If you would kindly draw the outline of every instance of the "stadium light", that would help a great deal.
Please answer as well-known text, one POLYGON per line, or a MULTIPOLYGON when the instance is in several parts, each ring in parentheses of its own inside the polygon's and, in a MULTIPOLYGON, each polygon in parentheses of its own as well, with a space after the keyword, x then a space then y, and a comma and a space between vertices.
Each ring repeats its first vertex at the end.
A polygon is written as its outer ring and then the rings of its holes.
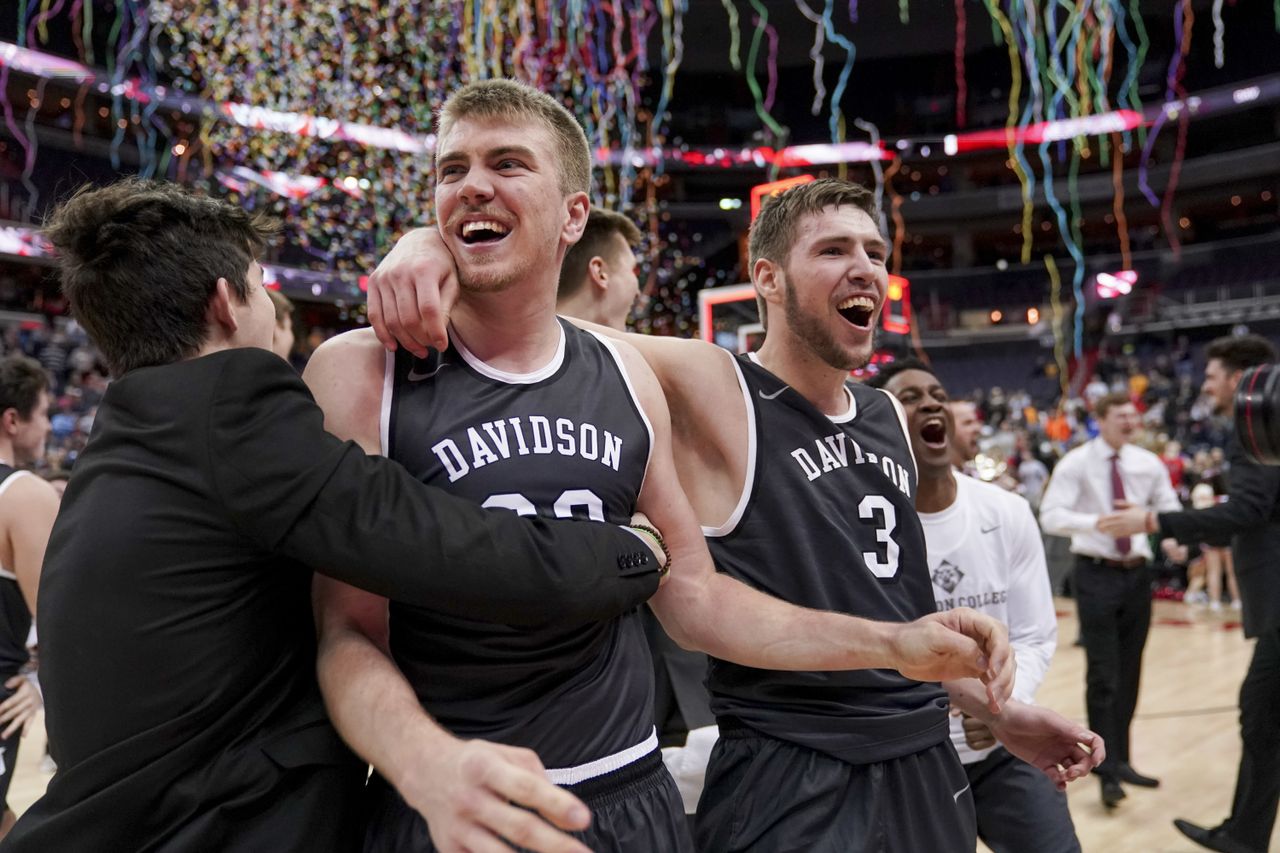
POLYGON ((1103 272, 1095 275, 1095 284, 1097 295, 1103 299, 1111 299, 1130 294, 1138 280, 1138 273, 1133 270, 1122 270, 1114 273, 1103 272))

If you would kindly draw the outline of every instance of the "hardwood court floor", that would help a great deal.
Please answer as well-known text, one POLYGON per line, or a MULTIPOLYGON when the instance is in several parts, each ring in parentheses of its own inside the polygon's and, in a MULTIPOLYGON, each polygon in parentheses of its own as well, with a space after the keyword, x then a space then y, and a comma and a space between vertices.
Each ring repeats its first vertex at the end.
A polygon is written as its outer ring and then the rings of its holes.
MULTIPOLYGON (((1238 692, 1253 646, 1243 639, 1236 612, 1228 609, 1217 613, 1172 602, 1157 601, 1146 656, 1142 691, 1133 732, 1133 762, 1139 771, 1162 778, 1162 787, 1154 791, 1128 786, 1129 797, 1110 815, 1101 804, 1097 780, 1089 779, 1073 783, 1069 795, 1071 810, 1084 851, 1091 853, 1194 853, 1202 849, 1186 840, 1170 824, 1174 816, 1214 825, 1228 814, 1240 749, 1236 707, 1238 692)), ((1084 720, 1084 651, 1072 645, 1077 633, 1073 602, 1059 599, 1059 649, 1037 700, 1074 719, 1084 720)), ((42 793, 50 777, 38 769, 44 742, 43 720, 38 720, 22 744, 8 802, 19 814, 42 793)), ((1280 851, 1280 833, 1273 835, 1271 849, 1280 851)))

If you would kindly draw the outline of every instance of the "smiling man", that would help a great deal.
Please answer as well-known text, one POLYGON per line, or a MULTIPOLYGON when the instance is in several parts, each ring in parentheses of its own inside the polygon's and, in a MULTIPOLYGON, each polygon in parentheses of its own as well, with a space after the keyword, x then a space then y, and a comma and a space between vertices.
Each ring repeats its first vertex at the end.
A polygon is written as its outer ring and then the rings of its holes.
MULTIPOLYGON (((968 605, 1006 623, 1018 666, 1013 696, 1030 703, 1048 668, 1056 645, 1057 623, 1039 531, 1027 501, 994 485, 954 473, 952 463, 956 435, 953 420, 956 407, 948 405, 948 395, 930 368, 913 358, 887 364, 867 384, 889 391, 903 405, 920 478, 915 500, 928 546, 928 566, 939 611, 968 605)), ((996 853, 1036 850, 1040 853, 1078 853, 1080 848, 1063 793, 1032 767, 1012 756, 978 719, 952 715, 951 738, 971 784, 975 803, 979 838, 996 853)))
MULTIPOLYGON (((860 616, 882 638, 871 641, 895 662, 874 670, 839 672, 828 666, 794 668, 731 660, 715 650, 709 683, 722 736, 714 750, 698 815, 697 846, 700 851, 973 851, 976 837, 969 783, 948 741, 947 694, 935 681, 950 676, 902 658, 907 648, 895 635, 925 628, 946 646, 960 633, 980 639, 995 621, 963 607, 937 614, 926 566, 924 541, 913 505, 917 477, 900 411, 890 395, 848 382, 848 371, 867 363, 887 287, 886 248, 872 192, 849 182, 827 179, 792 189, 766 204, 750 234, 751 275, 768 329, 760 352, 736 357, 706 342, 637 335, 616 335, 643 353, 671 407, 672 447, 680 481, 721 572, 774 596, 816 610, 860 616)), ((441 246, 431 232, 416 232, 400 242, 371 281, 371 319, 416 351, 438 331, 418 305, 440 306, 441 246)), ((1094 736, 1050 711, 1010 701, 996 718, 976 681, 947 685, 954 702, 997 729, 1007 746, 1060 782, 1087 772, 1093 761, 1079 743, 1094 736)), ((764 646, 768 626, 739 605, 721 599, 715 609, 716 630, 740 625, 764 646)))
POLYGON ((1100 430, 1099 437, 1069 452, 1055 468, 1042 500, 1040 522, 1046 533, 1071 537, 1071 552, 1076 555, 1074 580, 1081 636, 1087 654, 1086 699, 1090 726, 1106 740, 1109 760, 1098 768, 1102 801, 1108 809, 1115 808, 1126 795, 1121 782, 1154 789, 1160 781, 1136 772, 1130 764, 1130 729, 1138 698, 1142 659, 1151 617, 1151 545, 1146 536, 1115 536, 1101 530, 1099 522, 1115 510, 1132 505, 1165 512, 1181 509, 1166 468, 1158 456, 1129 442, 1140 427, 1138 412, 1126 393, 1108 393, 1094 403, 1100 430))

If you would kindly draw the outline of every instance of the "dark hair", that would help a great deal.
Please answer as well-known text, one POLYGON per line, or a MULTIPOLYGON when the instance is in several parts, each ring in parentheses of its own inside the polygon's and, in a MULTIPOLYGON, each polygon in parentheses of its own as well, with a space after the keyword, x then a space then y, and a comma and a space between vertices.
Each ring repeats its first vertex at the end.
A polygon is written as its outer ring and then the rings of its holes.
POLYGON ((175 362, 194 354, 207 340, 206 311, 219 277, 228 280, 240 300, 248 298, 248 267, 277 228, 277 223, 225 202, 196 195, 172 183, 131 178, 102 188, 82 187, 46 220, 44 232, 57 250, 63 290, 75 316, 96 342, 112 372, 118 375, 138 367, 175 362))
POLYGON ((913 357, 909 357, 878 365, 878 372, 864 379, 863 384, 875 388, 884 388, 893 377, 908 370, 919 370, 936 377, 935 371, 921 360, 913 357))
POLYGON ((1110 410, 1120 406, 1132 404, 1133 401, 1127 392, 1119 391, 1107 393, 1101 396, 1094 403, 1096 417, 1100 420, 1105 418, 1110 410))
POLYGON ((20 355, 13 355, 0 359, 0 414, 10 409, 16 410, 19 419, 25 421, 31 418, 39 400, 40 392, 49 388, 49 377, 41 365, 33 359, 20 355))
MULTIPOLYGON (((786 265, 790 250, 796 239, 796 230, 801 219, 810 214, 816 214, 828 207, 852 206, 865 212, 878 226, 880 214, 873 192, 860 184, 836 178, 825 178, 792 187, 766 200, 749 231, 749 263, 752 270, 758 258, 766 258, 780 265, 786 265)), ((766 302, 757 295, 757 304, 762 324, 767 322, 766 302)))
POLYGON ((1254 334, 1247 334, 1217 338, 1211 342, 1206 349, 1206 361, 1217 359, 1230 373, 1263 364, 1276 362, 1278 355, 1274 346, 1267 338, 1254 334))
POLYGON ((609 243, 614 234, 621 235, 630 247, 635 248, 641 240, 641 231, 630 219, 621 213, 600 209, 592 209, 580 240, 569 248, 562 263, 557 296, 557 300, 564 300, 576 294, 586 282, 589 263, 593 257, 602 256, 610 249, 609 243))

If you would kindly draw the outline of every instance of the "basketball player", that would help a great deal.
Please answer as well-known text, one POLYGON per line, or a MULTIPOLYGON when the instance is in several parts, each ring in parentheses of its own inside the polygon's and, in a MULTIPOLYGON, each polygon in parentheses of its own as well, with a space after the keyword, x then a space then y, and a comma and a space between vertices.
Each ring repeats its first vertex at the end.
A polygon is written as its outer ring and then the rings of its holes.
MULTIPOLYGON (((890 679, 967 669, 992 681, 993 706, 1004 697, 1004 632, 970 611, 879 623, 787 605, 715 570, 671 459, 669 418, 661 388, 635 349, 574 327, 555 316, 556 278, 567 247, 579 238, 587 217, 590 157, 586 138, 573 116, 551 97, 511 81, 491 80, 466 85, 445 102, 438 129, 436 206, 439 234, 457 259, 461 296, 452 313, 449 349, 389 359, 368 330, 344 336, 318 350, 306 372, 332 430, 399 461, 424 480, 487 505, 519 512, 615 518, 639 509, 655 520, 670 542, 673 572, 650 604, 676 642, 750 665, 780 670, 882 667, 890 679)), ((365 851, 498 848, 498 837, 526 847, 529 841, 483 821, 485 807, 452 808, 445 802, 457 738, 483 738, 535 750, 552 780, 578 794, 593 811, 593 825, 581 838, 593 851, 690 851, 681 800, 657 752, 652 713, 652 671, 639 621, 635 614, 575 629, 513 630, 447 617, 323 581, 321 585, 321 681, 334 722, 356 750, 380 770, 405 753, 406 732, 383 719, 389 706, 403 720, 421 705, 409 738, 425 745, 413 777, 371 780, 365 851)))
MULTIPOLYGON (((865 384, 887 390, 903 404, 920 477, 916 500, 928 547, 928 564, 939 611, 956 606, 973 606, 1006 624, 1018 664, 1013 697, 1030 703, 1047 670, 1056 646, 1057 623, 1039 529, 1027 501, 998 487, 954 472, 950 450, 954 436, 952 415, 957 409, 930 368, 913 358, 887 364, 865 384)), ((1042 853, 1079 853, 1080 849, 1064 795, 1047 778, 1000 746, 980 720, 952 715, 951 739, 965 768, 975 802, 979 838, 996 853, 1036 850, 1042 853)))
POLYGON ((642 237, 635 224, 623 214, 603 209, 591 209, 580 240, 569 248, 561 268, 557 293, 557 313, 623 331, 628 317, 636 303, 645 298, 640 295, 635 250, 642 237))
MULTIPOLYGON (((718 735, 705 684, 707 657, 701 653, 682 649, 665 633, 649 608, 642 608, 641 617, 654 664, 655 686, 654 720, 663 759, 679 789, 687 814, 692 815, 700 796, 711 749, 718 735)), ((641 299, 635 252, 642 235, 630 218, 611 210, 591 209, 581 239, 568 249, 560 271, 556 310, 562 316, 588 321, 622 332, 632 308, 641 299)))
MULTIPOLYGON (((401 468, 324 433, 321 413, 294 370, 269 351, 275 315, 254 256, 270 232, 242 209, 162 183, 131 180, 80 192, 55 212, 46 231, 57 249, 64 294, 115 374, 54 524, 40 585, 41 680, 47 697, 47 726, 58 770, 42 799, 22 816, 0 851, 117 850, 350 851, 358 827, 357 807, 366 772, 331 729, 316 686, 310 565, 451 614, 518 624, 594 622, 634 608, 658 587, 658 552, 612 525, 520 520, 506 513, 490 513, 418 482, 401 468)), ((582 804, 544 779, 536 761, 477 747, 466 758, 499 793, 565 827, 582 827, 590 818, 582 804)), ((6 411, 2 418, 24 437, 39 431, 6 411)), ((31 561, 22 555, 12 566, 21 575, 31 561)))
MULTIPOLYGON (((751 233, 752 276, 768 330, 760 353, 736 358, 706 342, 626 335, 654 370, 671 405, 675 465, 720 570, 787 601, 820 609, 905 624, 935 610, 914 503, 916 476, 900 414, 889 394, 847 383, 848 371, 870 359, 874 326, 887 292, 886 254, 871 193, 845 181, 821 180, 790 190, 765 206, 751 233)), ((969 784, 948 740, 947 697, 941 688, 886 669, 842 673, 825 666, 803 671, 729 663, 714 652, 710 683, 721 730, 699 809, 699 850, 974 850, 976 835, 969 784)), ((402 239, 371 282, 371 317, 382 334, 418 351, 438 335, 451 288, 441 241, 422 229, 402 239)), ((976 681, 948 685, 955 703, 987 724, 1012 753, 1032 762, 1059 784, 1087 773, 1103 753, 1097 736, 1047 710, 1010 701, 996 718, 975 693, 976 681)))
POLYGON ((22 356, 10 356, 0 360, 0 686, 0 728, 0 803, 4 803, 3 817, 0 821, 0 839, 8 833, 16 819, 5 800, 17 762, 18 744, 28 722, 42 706, 39 692, 21 671, 29 659, 27 640, 36 610, 36 597, 42 561, 59 503, 53 487, 40 478, 15 466, 35 463, 43 459, 46 440, 50 432, 48 378, 40 364, 22 356))
POLYGON ((291 300, 277 290, 268 290, 267 293, 272 302, 275 314, 275 325, 273 332, 271 350, 286 361, 290 360, 295 341, 295 335, 293 325, 294 306, 291 300))

